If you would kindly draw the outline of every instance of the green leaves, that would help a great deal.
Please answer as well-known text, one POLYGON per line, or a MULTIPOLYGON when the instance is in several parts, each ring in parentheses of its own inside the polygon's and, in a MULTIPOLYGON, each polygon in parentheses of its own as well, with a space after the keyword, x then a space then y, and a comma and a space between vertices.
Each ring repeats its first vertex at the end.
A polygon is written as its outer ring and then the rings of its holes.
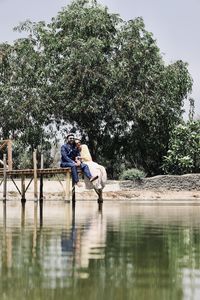
POLYGON ((164 157, 164 161, 163 168, 165 173, 176 174, 182 174, 196 172, 200 172, 200 121, 191 121, 179 125, 173 130, 169 145, 169 149, 166 156, 164 157))
POLYGON ((0 113, 1 137, 27 136, 27 144, 38 145, 45 134, 46 126, 54 124, 72 124, 85 138, 94 157, 108 165, 111 173, 115 176, 120 172, 120 167, 122 163, 130 168, 135 166, 140 167, 150 174, 160 173, 163 156, 167 153, 170 132, 181 119, 183 100, 191 90, 192 81, 186 65, 182 60, 165 67, 160 51, 152 34, 146 30, 143 18, 138 18, 125 22, 117 15, 110 13, 108 9, 93 1, 74 1, 55 16, 49 24, 41 21, 37 23, 28 21, 20 24, 15 30, 25 31, 30 35, 26 38, 16 41, 13 46, 7 45, 2 45, 0 50, 3 54, 0 63, 0 102, 2 110, 0 113), (32 133, 32 140, 29 133, 34 127, 38 136, 32 133))
POLYGON ((134 169, 130 169, 123 171, 121 175, 120 176, 121 179, 124 180, 140 180, 144 178, 146 176, 144 172, 141 170, 133 168, 134 169))

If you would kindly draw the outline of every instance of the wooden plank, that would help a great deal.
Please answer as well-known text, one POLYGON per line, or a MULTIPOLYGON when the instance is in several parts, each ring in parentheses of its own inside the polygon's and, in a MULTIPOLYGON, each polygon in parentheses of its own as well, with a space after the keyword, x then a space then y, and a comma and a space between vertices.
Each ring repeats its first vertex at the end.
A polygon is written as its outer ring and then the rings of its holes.
POLYGON ((72 202, 74 206, 76 201, 75 194, 75 185, 73 181, 72 188, 72 202))
POLYGON ((48 168, 46 169, 38 169, 38 174, 47 174, 45 175, 52 174, 66 174, 68 171, 70 174, 71 170, 70 168, 48 168))
POLYGON ((12 158, 12 141, 8 139, 9 140, 0 140, 0 143, 2 143, 2 145, 0 145, 0 150, 1 150, 5 147, 7 146, 8 158, 8 168, 10 172, 12 169, 12 163, 13 165, 12 158))
MULTIPOLYGON (((43 174, 43 175, 58 174, 66 174, 67 172, 71 173, 71 169, 69 168, 49 168, 45 169, 37 169, 37 173, 38 175, 43 174)), ((33 175, 34 173, 34 169, 19 169, 21 170, 17 170, 7 171, 8 176, 9 175, 19 175, 23 174, 28 175, 33 175)), ((3 175, 3 170, 0 170, 0 175, 3 175)), ((77 171, 80 172, 82 171, 77 171)))
POLYGON ((66 174, 66 184, 65 197, 65 201, 71 202, 70 201, 70 174, 68 171, 66 174))
POLYGON ((21 195, 21 192, 16 183, 12 176, 10 177, 12 181, 20 195, 21 195))
POLYGON ((21 202, 24 203, 26 202, 25 193, 26 190, 25 185, 25 175, 22 175, 21 178, 21 202))
POLYGON ((6 158, 6 154, 4 154, 3 157, 4 166, 3 175, 4 180, 3 185, 3 201, 6 202, 7 186, 7 173, 6 158))
POLYGON ((3 143, 0 147, 0 151, 1 150, 7 145, 7 141, 3 140, 4 141, 0 141, 0 142, 4 142, 3 143))
MULTIPOLYGON (((40 174, 40 191, 39 200, 42 201, 43 201, 43 174, 40 174)), ((42 171, 44 166, 43 152, 41 155, 41 162, 40 167, 42 171)))
POLYGON ((34 200, 37 201, 38 199, 38 195, 37 180, 37 160, 36 156, 37 154, 37 150, 35 149, 33 153, 33 159, 34 175, 34 200))
POLYGON ((8 167, 9 171, 12 171, 13 166, 12 157, 12 144, 11 140, 8 140, 7 143, 8 158, 8 167))
MULTIPOLYGON (((23 176, 23 178, 28 177, 32 177, 34 180, 34 198, 37 202, 38 198, 37 179, 38 176, 45 175, 51 175, 62 174, 66 175, 66 179, 65 186, 64 191, 65 189, 65 200, 66 200, 70 201, 72 197, 72 202, 75 203, 75 186, 73 186, 71 191, 71 168, 55 168, 37 169, 36 153, 34 150, 34 167, 35 168, 31 169, 12 170, 12 171, 6 170, 6 176, 10 176, 13 181, 13 177, 19 177, 23 176)), ((5 172, 0 170, 0 176, 2 175, 3 177, 4 173, 5 172)), ((78 168, 78 172, 80 173, 82 172, 80 168, 78 168)), ((28 188, 30 184, 29 182, 29 184, 25 190, 25 193, 28 188)), ((22 188, 21 186, 21 190, 22 192, 22 188)), ((19 193, 21 194, 20 190, 19 193)))

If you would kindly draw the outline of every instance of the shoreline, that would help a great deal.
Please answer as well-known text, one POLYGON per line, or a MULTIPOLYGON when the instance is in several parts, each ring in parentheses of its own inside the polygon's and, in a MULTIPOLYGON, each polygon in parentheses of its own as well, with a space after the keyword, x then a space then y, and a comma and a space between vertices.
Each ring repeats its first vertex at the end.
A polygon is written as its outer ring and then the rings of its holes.
MULTIPOLYGON (((104 201, 123 201, 128 200, 137 203, 141 202, 146 203, 150 202, 159 203, 161 202, 166 203, 178 202, 200 204, 200 190, 171 190, 168 188, 159 187, 161 188, 137 188, 137 186, 131 186, 131 184, 134 185, 134 183, 129 181, 123 181, 109 180, 106 185, 103 191, 103 197, 104 201)), ((64 200, 64 194, 65 180, 61 181, 62 184, 56 180, 52 180, 44 179, 44 200, 64 200)), ((97 195, 94 190, 86 190, 84 186, 84 182, 82 182, 82 187, 76 187, 76 200, 86 200, 97 201, 97 195)), ((9 180, 7 186, 7 197, 8 201, 21 199, 20 195, 13 183, 13 182, 9 180)), ((32 182, 26 193, 26 200, 34 200, 33 188, 33 184, 32 182)), ((3 188, 1 184, 0 189, 0 199, 3 199, 3 188)), ((21 184, 20 180, 16 180, 19 189, 21 184)), ((26 187, 28 184, 30 180, 26 180, 26 187)), ((38 182, 38 192, 39 190, 39 180, 38 182)))

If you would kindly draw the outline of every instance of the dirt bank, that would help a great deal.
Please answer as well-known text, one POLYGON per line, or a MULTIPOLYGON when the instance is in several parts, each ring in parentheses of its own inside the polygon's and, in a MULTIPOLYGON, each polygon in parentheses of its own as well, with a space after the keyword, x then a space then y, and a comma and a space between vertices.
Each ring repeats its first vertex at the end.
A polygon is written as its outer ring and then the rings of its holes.
MULTIPOLYGON (((170 190, 168 185, 167 189, 165 186, 147 188, 147 186, 142 188, 141 183, 138 189, 134 182, 125 181, 108 181, 103 193, 104 200, 123 200, 146 201, 150 200, 161 201, 163 200, 168 201, 175 200, 190 201, 200 203, 200 190, 196 189, 189 190, 181 188, 180 190, 170 190)), ((60 200, 64 199, 64 191, 65 183, 66 182, 62 181, 62 186, 57 180, 49 180, 45 179, 44 182, 44 200, 60 200)), ((95 191, 91 190, 86 190, 83 183, 81 188, 76 187, 76 200, 96 200, 97 198, 95 191)), ((9 200, 21 198, 17 190, 12 181, 8 181, 7 194, 9 200)), ((26 195, 26 199, 29 200, 33 199, 33 182, 28 189, 26 195)), ((2 192, 4 187, 1 184, 0 189, 0 199, 4 198, 2 192)), ((16 181, 20 190, 20 181, 16 181)), ((25 184, 28 185, 28 179, 25 184)), ((39 187, 39 181, 38 183, 38 189, 39 187)), ((174 186, 174 180, 173 183, 174 186)))

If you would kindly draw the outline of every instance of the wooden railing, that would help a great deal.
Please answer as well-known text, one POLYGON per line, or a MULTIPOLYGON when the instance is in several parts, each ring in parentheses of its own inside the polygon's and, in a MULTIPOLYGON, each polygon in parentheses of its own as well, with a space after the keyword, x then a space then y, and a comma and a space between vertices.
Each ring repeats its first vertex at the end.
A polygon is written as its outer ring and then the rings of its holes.
POLYGON ((13 166, 12 155, 12 141, 9 139, 5 140, 0 140, 0 151, 2 151, 6 146, 7 148, 7 154, 8 160, 7 158, 8 170, 11 171, 12 171, 13 166))

